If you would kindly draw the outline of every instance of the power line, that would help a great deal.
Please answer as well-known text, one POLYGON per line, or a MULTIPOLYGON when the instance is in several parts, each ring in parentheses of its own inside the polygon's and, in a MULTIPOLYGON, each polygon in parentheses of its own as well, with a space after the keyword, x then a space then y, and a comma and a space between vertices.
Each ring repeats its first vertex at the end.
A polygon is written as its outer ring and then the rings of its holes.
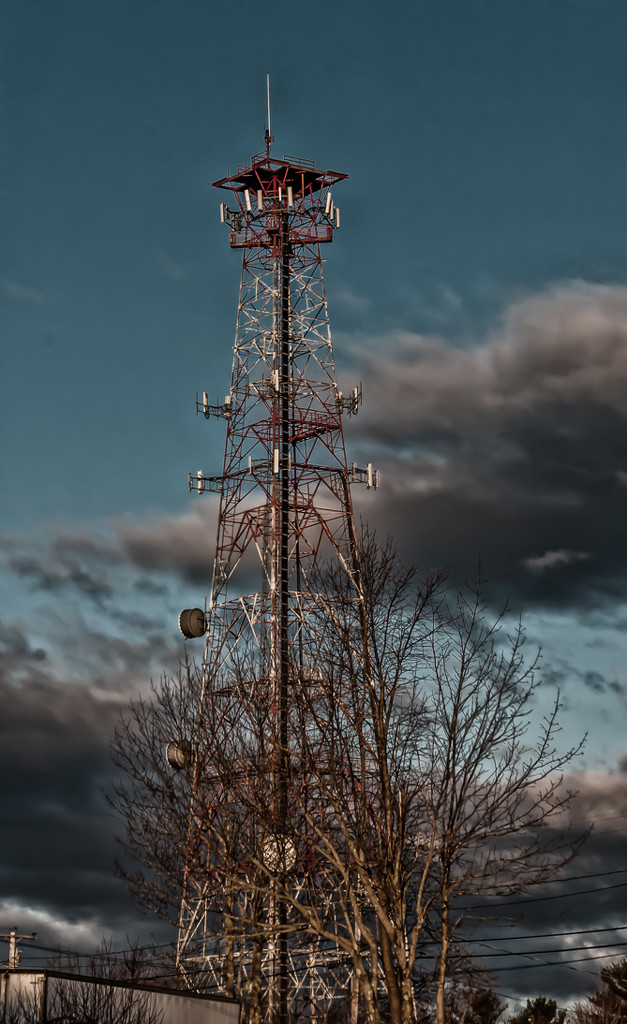
MULTIPOLYGON (((561 899, 590 894, 596 894, 620 888, 627 886, 627 881, 606 886, 598 886, 590 889, 582 890, 573 890, 544 896, 534 897, 529 897, 500 904, 504 908, 550 900, 561 899)), ((489 909, 486 907, 481 907, 476 905, 465 908, 470 910, 477 909, 489 909)), ((594 877, 592 876, 582 876, 585 877, 594 877)))
POLYGON ((537 885, 548 884, 554 884, 557 882, 561 882, 572 881, 619 874, 627 874, 627 868, 621 869, 614 869, 606 871, 587 873, 574 876, 569 876, 561 878, 555 878, 541 879, 531 884, 537 885))
MULTIPOLYGON (((150 951, 174 949, 175 941, 132 946, 116 950, 98 950, 94 952, 84 952, 30 942, 24 948, 24 954, 29 950, 38 950, 55 954, 59 956, 74 957, 81 960, 91 959, 120 962, 129 954, 150 951)), ((627 929, 627 924, 595 929, 574 929, 560 932, 474 938, 467 937, 462 941, 481 945, 490 941, 503 942, 519 941, 553 937, 570 937, 574 935, 603 934, 627 929)), ((627 886, 627 881, 614 884, 538 897, 528 896, 521 900, 507 902, 504 906, 513 906, 589 894, 596 894, 627 886)), ((578 963, 615 957, 616 951, 567 961, 561 960, 499 968, 485 968, 489 970, 515 970, 549 966, 568 967, 570 963, 578 963)), ((627 868, 573 876, 562 879, 544 879, 532 884, 559 884, 563 882, 627 874, 627 868)), ((521 957, 531 957, 535 955, 560 954, 561 950, 550 949, 512 952, 502 951, 480 954, 483 959, 502 956, 521 957)), ((571 947, 563 952, 602 949, 603 945, 571 947)), ((151 976, 155 978, 166 978, 175 976, 170 973, 151 976)), ((627 943, 611 943, 614 950, 621 948, 627 943)), ((434 959, 434 954, 424 954, 424 959, 434 959)))
MULTIPOLYGON (((606 877, 619 874, 627 874, 627 869, 614 869, 609 871, 595 872, 574 876, 541 879, 527 884, 524 888, 530 888, 540 885, 557 885, 573 881, 596 878, 606 877)), ((533 902, 544 899, 560 898, 565 895, 561 893, 544 897, 527 896, 523 902, 533 902)), ((573 896, 588 892, 596 892, 606 888, 616 888, 627 883, 618 883, 614 886, 600 887, 590 890, 573 892, 573 896)), ((485 894, 484 899, 504 899, 508 896, 507 892, 485 894)), ((480 896, 481 892, 469 893, 460 899, 471 897, 471 895, 480 896)), ((506 905, 516 905, 517 901, 510 901, 506 905)), ((467 909, 477 909, 472 906, 467 909)))
MULTIPOLYGON (((177 944, 173 941, 166 943, 152 943, 147 945, 127 947, 119 950, 100 950, 88 952, 52 947, 32 942, 25 946, 25 950, 38 950, 64 956, 82 958, 104 958, 108 959, 121 958, 130 953, 172 948, 177 944)), ((463 942, 510 941, 520 941, 538 938, 559 937, 569 937, 574 935, 597 934, 627 929, 627 925, 616 925, 611 927, 584 929, 573 929, 561 932, 545 933, 536 933, 525 935, 494 936, 475 938, 468 936, 463 937, 463 942)), ((519 903, 525 903, 605 891, 626 886, 627 882, 592 889, 566 893, 513 902, 507 905, 513 906, 519 903)))
MULTIPOLYGON (((503 971, 516 971, 546 967, 560 967, 569 968, 571 964, 589 962, 604 959, 616 959, 616 954, 612 952, 589 957, 581 957, 570 960, 554 961, 545 961, 529 964, 512 965, 511 967, 492 967, 488 966, 482 969, 486 972, 495 973, 499 973, 503 971)), ((599 947, 589 947, 592 948, 601 948, 599 947)), ((524 954, 517 954, 522 956, 524 954)))
POLYGON ((92 952, 83 952, 76 950, 69 950, 56 947, 52 947, 31 942, 25 949, 35 949, 46 952, 54 953, 61 956, 84 958, 102 958, 110 959, 122 957, 130 953, 143 952, 158 949, 174 948, 176 944, 175 940, 168 943, 153 943, 142 946, 132 946, 118 950, 105 950, 99 949, 92 952))
POLYGON ((477 938, 467 937, 463 937, 460 941, 467 942, 513 941, 553 937, 569 937, 574 935, 597 934, 608 932, 618 931, 627 929, 627 925, 618 925, 611 927, 583 929, 575 929, 567 931, 548 933, 537 933, 526 935, 493 936, 477 938))
MULTIPOLYGON (((507 957, 520 957, 525 955, 536 956, 561 953, 562 950, 552 948, 547 949, 540 949, 525 951, 518 951, 514 952, 506 951, 496 951, 480 954, 482 958, 507 957)), ((588 949, 598 949, 607 948, 607 944, 585 946, 569 947, 563 952, 569 952, 582 951, 588 949)), ((618 948, 627 947, 627 941, 611 944, 614 949, 618 948)))

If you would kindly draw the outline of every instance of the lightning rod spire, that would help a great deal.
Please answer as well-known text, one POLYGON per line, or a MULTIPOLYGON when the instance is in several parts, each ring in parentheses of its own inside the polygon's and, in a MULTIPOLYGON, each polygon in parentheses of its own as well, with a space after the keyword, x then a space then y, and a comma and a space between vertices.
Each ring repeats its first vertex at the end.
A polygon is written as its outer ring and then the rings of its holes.
POLYGON ((267 128, 265 134, 267 155, 269 158, 271 143, 274 141, 271 134, 271 122, 270 99, 270 77, 268 73, 266 77, 267 81, 267 128))

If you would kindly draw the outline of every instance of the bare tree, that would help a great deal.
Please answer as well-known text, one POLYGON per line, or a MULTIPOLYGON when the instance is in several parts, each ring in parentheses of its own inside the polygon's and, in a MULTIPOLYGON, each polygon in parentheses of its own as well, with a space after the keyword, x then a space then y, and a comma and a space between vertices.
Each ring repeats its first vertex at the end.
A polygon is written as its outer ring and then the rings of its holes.
POLYGON ((153 684, 149 695, 134 700, 120 718, 111 747, 112 757, 121 774, 118 782, 114 784, 109 798, 124 825, 124 833, 117 838, 127 856, 118 866, 118 872, 132 894, 145 909, 174 924, 178 921, 183 876, 185 868, 185 838, 188 832, 191 792, 189 771, 174 772, 165 757, 166 745, 173 741, 186 742, 195 731, 201 688, 200 674, 188 664, 183 666, 176 677, 163 677, 159 685, 153 684))
POLYGON ((76 955, 59 956, 52 959, 42 973, 6 975, 4 981, 3 1021, 7 1024, 39 1024, 44 1021, 48 1024, 161 1024, 164 1014, 152 997, 151 992, 140 987, 153 981, 154 965, 146 949, 135 946, 121 953, 115 953, 103 942, 102 949, 87 958, 76 955))
POLYGON ((559 698, 557 694, 551 711, 533 730, 530 715, 537 685, 537 658, 525 665, 523 650, 526 636, 519 625, 511 636, 502 637, 502 617, 488 620, 480 584, 455 593, 453 603, 432 639, 424 684, 433 725, 429 747, 420 761, 431 832, 438 847, 438 899, 439 965, 437 983, 437 1024, 445 1021, 445 995, 452 939, 470 912, 460 909, 460 897, 510 895, 552 875, 571 858, 585 836, 574 837, 564 826, 566 810, 573 794, 563 787, 562 771, 582 749, 582 743, 560 753, 555 744, 559 698))
POLYGON ((60 977, 51 975, 48 980, 49 993, 46 1017, 46 1024, 162 1024, 163 1012, 153 1006, 149 991, 142 992, 140 987, 123 987, 118 983, 103 983, 101 979, 60 977))
POLYGON ((116 759, 133 781, 118 788, 117 802, 127 822, 127 848, 140 858, 145 869, 128 880, 136 893, 155 906, 174 905, 185 859, 190 857, 190 806, 198 861, 215 881, 214 895, 227 935, 243 928, 265 941, 278 926, 295 943, 300 935, 315 936, 351 965, 369 1024, 380 1024, 383 1004, 393 1024, 414 1024, 418 1017, 417 984, 433 974, 437 1023, 446 1024, 447 992, 465 918, 462 897, 514 893, 560 869, 578 844, 560 826, 571 795, 561 788, 561 771, 580 749, 555 750, 558 703, 535 735, 529 715, 537 685, 535 661, 524 663, 522 629, 503 637, 503 618, 489 619, 479 586, 456 591, 444 573, 421 579, 415 567, 405 566, 391 543, 381 545, 367 531, 361 540, 359 562, 350 576, 341 566, 328 568, 314 583, 318 601, 307 622, 308 643, 293 664, 287 745, 268 691, 249 664, 235 680, 212 681, 214 699, 194 705, 200 680, 188 669, 175 685, 165 682, 148 704, 136 705, 116 738, 116 759), (196 737, 193 772, 174 782, 161 767, 161 748, 174 720, 196 737), (282 918, 263 918, 270 900, 286 908, 282 918), (163 829, 162 794, 166 794, 169 839, 152 833, 163 829), (214 814, 215 793, 224 794, 225 814, 214 814), (251 920, 234 909, 255 904, 251 920), (177 854, 165 848, 176 833, 177 854), (216 699, 219 692, 231 692, 233 700, 216 699), (139 808, 148 794, 151 811, 139 808), (280 786, 284 804, 271 794, 280 786))
MULTIPOLYGON (((381 546, 366 532, 360 546, 360 564, 356 587, 336 568, 317 586, 323 598, 316 638, 316 659, 325 685, 317 689, 307 685, 300 691, 308 714, 299 716, 300 730, 295 745, 302 762, 292 759, 293 803, 301 814, 293 838, 301 847, 310 844, 333 873, 343 915, 342 943, 353 958, 370 1020, 378 1020, 379 973, 383 976, 392 1021, 415 1021, 414 985, 418 958, 430 935, 437 939, 436 1007, 438 1024, 446 1020, 446 989, 454 937, 465 917, 458 898, 474 894, 514 893, 554 872, 571 857, 578 841, 549 825, 562 822, 571 794, 563 789, 561 771, 580 750, 578 746, 561 753, 554 748, 558 702, 536 736, 530 728, 530 710, 536 688, 535 661, 524 664, 524 631, 502 637, 502 617, 488 618, 480 586, 457 590, 440 574, 421 580, 415 568, 404 566, 391 543, 381 546), (300 794, 314 788, 318 798, 306 805, 300 794)), ((284 890, 310 927, 321 928, 316 909, 290 895, 290 884, 284 890)))
POLYGON ((252 1004, 252 1018, 260 1014, 260 949, 265 928, 259 891, 254 878, 254 865, 242 859, 242 852, 254 845, 255 818, 235 798, 235 789, 225 787, 225 771, 219 772, 212 737, 229 734, 238 748, 235 755, 238 764, 246 755, 246 737, 240 719, 238 703, 217 679, 207 682, 199 668, 186 661, 175 677, 163 677, 159 685, 153 685, 149 696, 133 701, 118 723, 112 746, 112 757, 122 776, 112 788, 109 800, 124 822, 125 833, 117 838, 126 856, 117 871, 139 904, 176 926, 179 922, 184 886, 197 885, 188 896, 204 903, 220 949, 220 986, 225 995, 238 996, 252 1004), (247 947, 252 943, 252 957, 239 955, 238 940, 245 936, 247 947))

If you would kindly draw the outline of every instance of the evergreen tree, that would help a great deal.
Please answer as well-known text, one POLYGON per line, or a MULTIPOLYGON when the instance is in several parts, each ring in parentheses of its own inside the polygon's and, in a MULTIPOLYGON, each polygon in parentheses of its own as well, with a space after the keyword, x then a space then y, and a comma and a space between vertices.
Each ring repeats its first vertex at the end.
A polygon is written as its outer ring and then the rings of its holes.
POLYGON ((576 1005, 571 1015, 572 1024, 625 1024, 627 1020, 627 957, 622 959, 601 970, 602 989, 587 997, 583 1002, 576 1005))

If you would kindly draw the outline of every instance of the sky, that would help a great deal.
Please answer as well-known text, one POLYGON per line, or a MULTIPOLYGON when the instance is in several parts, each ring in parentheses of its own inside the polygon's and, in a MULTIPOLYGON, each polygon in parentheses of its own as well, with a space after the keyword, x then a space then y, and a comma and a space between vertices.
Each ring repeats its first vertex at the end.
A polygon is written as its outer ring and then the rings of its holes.
MULTIPOLYGON (((627 626, 627 131, 627 9, 621 0, 433 0, 254 5, 244 0, 4 0, 0 12, 1 579, 0 583, 1 793, 0 930, 37 931, 40 945, 86 950, 105 937, 120 949, 129 941, 167 938, 162 925, 138 914, 114 873, 116 823, 103 798, 114 774, 107 749, 121 708, 185 655, 176 620, 180 609, 203 603, 209 584, 216 524, 213 500, 188 496, 187 471, 220 472, 224 429, 195 415, 195 391, 228 392, 240 267, 217 213, 221 197, 210 185, 263 149, 267 73, 271 79, 273 154, 294 154, 350 176, 335 191, 343 222, 326 254, 325 278, 340 388, 363 382, 364 408, 345 425, 349 459, 380 468, 381 490, 355 495, 357 511, 423 569, 447 566, 461 581, 483 568, 491 607, 526 625, 530 648, 543 647, 539 713, 561 692, 564 746, 588 732, 585 754, 572 767, 576 821, 597 828, 567 876, 524 905, 526 920, 482 949, 488 974, 506 997, 549 995, 563 1003, 587 991, 627 938, 627 774, 625 642, 627 626)), ((44 952, 25 944, 24 964, 40 963, 44 952)))

